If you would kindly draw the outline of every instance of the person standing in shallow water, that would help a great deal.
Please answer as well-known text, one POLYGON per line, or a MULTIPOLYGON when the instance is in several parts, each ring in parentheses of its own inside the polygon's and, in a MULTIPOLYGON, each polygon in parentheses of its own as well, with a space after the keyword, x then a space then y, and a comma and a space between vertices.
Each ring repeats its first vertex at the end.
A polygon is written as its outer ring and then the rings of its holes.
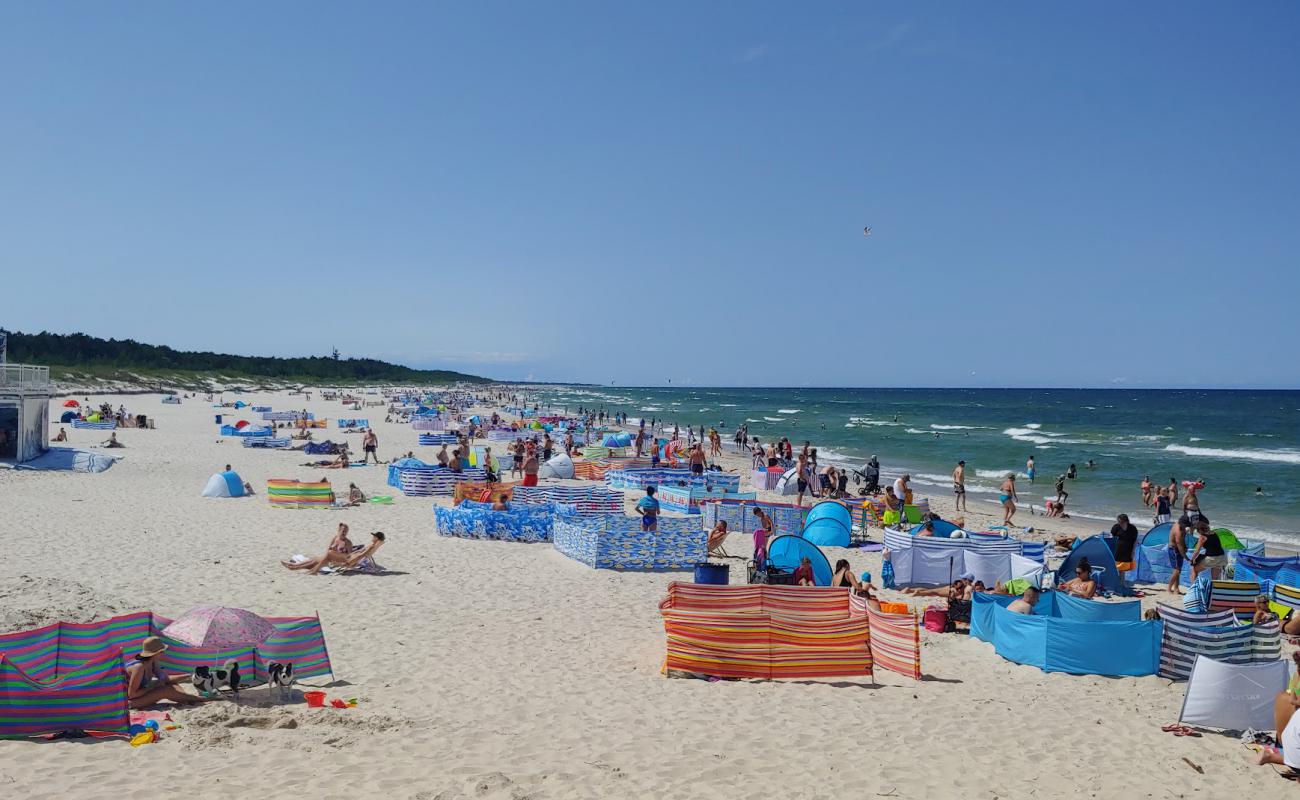
POLYGON ((1017 497, 1015 487, 1015 477, 1014 473, 1008 473, 1002 484, 999 499, 1003 506, 1004 510, 1004 517, 1003 524, 1009 527, 1013 524, 1013 519, 1016 508, 1016 503, 1017 497))
POLYGON ((1035 473, 1036 475, 1034 458, 1032 455, 1028 457, 1026 464, 1026 473, 1029 481, 1032 485, 1035 480, 1035 473))

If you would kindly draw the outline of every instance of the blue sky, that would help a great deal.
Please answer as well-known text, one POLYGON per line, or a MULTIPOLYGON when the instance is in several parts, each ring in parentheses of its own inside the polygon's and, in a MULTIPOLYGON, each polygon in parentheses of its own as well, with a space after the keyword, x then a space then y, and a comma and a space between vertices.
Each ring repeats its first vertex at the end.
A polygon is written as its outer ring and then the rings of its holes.
POLYGON ((0 10, 0 263, 5 286, 0 325, 19 330, 77 331, 195 349, 274 355, 324 354, 331 350, 511 378, 678 385, 1219 386, 1295 387, 1300 224, 1300 5, 1288 2, 1218 3, 387 3, 63 4, 8 4, 0 10))

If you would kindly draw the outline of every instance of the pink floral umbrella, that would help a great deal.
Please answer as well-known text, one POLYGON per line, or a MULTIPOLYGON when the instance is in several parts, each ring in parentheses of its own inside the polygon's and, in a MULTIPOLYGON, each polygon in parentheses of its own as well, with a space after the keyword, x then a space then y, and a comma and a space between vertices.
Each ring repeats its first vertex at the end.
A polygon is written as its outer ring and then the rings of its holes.
POLYGON ((164 636, 187 645, 205 648, 219 648, 243 646, 260 644, 275 632, 274 624, 254 613, 243 609, 205 605, 190 609, 164 628, 162 632, 164 636))

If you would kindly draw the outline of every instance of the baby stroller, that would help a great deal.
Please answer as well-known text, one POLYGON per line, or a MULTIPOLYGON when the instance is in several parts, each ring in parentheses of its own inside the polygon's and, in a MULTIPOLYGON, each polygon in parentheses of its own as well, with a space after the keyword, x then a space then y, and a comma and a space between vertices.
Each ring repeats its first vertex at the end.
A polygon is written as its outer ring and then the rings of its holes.
POLYGON ((879 483, 880 472, 879 464, 874 455, 860 470, 853 470, 853 478, 855 486, 859 486, 859 496, 867 496, 879 494, 881 490, 879 483))

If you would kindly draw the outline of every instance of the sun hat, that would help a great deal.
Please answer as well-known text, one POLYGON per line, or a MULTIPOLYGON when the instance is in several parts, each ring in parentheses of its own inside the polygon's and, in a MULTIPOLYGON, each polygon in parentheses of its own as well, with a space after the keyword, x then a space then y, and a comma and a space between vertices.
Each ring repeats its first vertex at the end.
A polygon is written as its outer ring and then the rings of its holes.
POLYGON ((138 656, 147 658, 155 656, 163 652, 168 649, 168 645, 163 641, 161 637, 153 636, 143 640, 138 656))

